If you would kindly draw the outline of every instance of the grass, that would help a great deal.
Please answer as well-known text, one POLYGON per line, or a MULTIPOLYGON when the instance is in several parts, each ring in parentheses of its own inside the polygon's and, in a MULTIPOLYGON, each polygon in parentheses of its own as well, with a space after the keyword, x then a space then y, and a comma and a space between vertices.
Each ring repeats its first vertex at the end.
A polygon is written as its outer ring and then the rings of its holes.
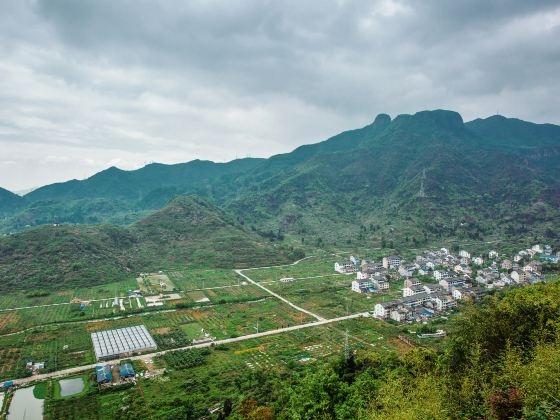
POLYGON ((178 289, 186 291, 206 288, 240 284, 242 279, 231 269, 187 269, 189 270, 178 271, 174 271, 167 273, 169 277, 177 287, 178 289))
POLYGON ((259 282, 268 281, 274 281, 283 278, 302 278, 333 274, 334 270, 334 263, 342 258, 334 255, 322 255, 308 258, 294 265, 290 265, 266 268, 256 268, 243 272, 252 279, 259 282))
POLYGON ((46 397, 46 395, 48 387, 48 383, 46 382, 41 382, 37 384, 36 384, 33 389, 33 394, 36 399, 39 399, 44 400, 46 397))

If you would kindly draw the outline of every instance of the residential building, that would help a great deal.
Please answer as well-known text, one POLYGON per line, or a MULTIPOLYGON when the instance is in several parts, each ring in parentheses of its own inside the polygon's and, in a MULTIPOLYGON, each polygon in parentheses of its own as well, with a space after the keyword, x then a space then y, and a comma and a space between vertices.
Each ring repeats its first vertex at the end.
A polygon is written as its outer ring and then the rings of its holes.
POLYGON ((377 303, 374 307, 374 317, 382 319, 386 319, 389 317, 391 309, 395 308, 398 304, 398 303, 394 301, 389 301, 391 302, 385 302, 377 303))
POLYGON ((391 310, 390 315, 390 319, 400 323, 400 322, 404 322, 410 320, 410 309, 401 306, 391 310))
POLYGON ((442 292, 445 290, 441 285, 437 284, 424 284, 423 287, 425 292, 429 294, 438 293, 438 292, 442 292))
POLYGON ((352 292, 363 293, 371 293, 375 292, 374 286, 371 280, 367 279, 362 279, 364 280, 356 280, 352 281, 351 288, 352 292))
POLYGON ((455 278, 447 279, 443 279, 439 281, 439 283, 444 289, 449 290, 453 287, 457 288, 458 287, 463 287, 465 283, 464 279, 459 278, 457 277, 453 277, 455 278))
POLYGON ((460 250, 458 255, 460 256, 458 257, 471 258, 471 254, 468 252, 464 250, 460 250))
POLYGON ((403 287, 405 288, 417 285, 421 285, 421 282, 416 278, 405 279, 404 282, 403 287))
POLYGON ((434 303, 436 304, 436 308, 440 311, 448 310, 449 309, 456 306, 457 304, 452 295, 447 293, 439 293, 434 296, 434 303))
POLYGON ((482 265, 484 261, 482 257, 477 257, 473 258, 472 262, 477 265, 480 266, 482 265))
POLYGON ((417 267, 414 265, 400 265, 398 269, 399 274, 404 277, 412 277, 417 267))
POLYGON ((425 293, 424 287, 420 284, 416 284, 418 285, 412 285, 408 287, 403 288, 403 297, 413 296, 414 295, 418 294, 425 293))
POLYGON ((434 278, 439 281, 440 280, 454 277, 455 275, 455 273, 451 271, 445 270, 435 270, 433 276, 434 274, 434 278))
POLYGON ((383 267, 387 268, 388 269, 396 269, 400 266, 401 262, 401 258, 398 256, 389 256, 383 258, 383 267))
POLYGON ((336 271, 343 274, 348 274, 357 272, 356 267, 352 261, 348 260, 344 261, 335 263, 334 266, 335 271, 336 271))
POLYGON ((426 293, 419 293, 412 296, 403 297, 401 300, 402 304, 406 306, 417 306, 422 305, 430 301, 430 296, 426 293))

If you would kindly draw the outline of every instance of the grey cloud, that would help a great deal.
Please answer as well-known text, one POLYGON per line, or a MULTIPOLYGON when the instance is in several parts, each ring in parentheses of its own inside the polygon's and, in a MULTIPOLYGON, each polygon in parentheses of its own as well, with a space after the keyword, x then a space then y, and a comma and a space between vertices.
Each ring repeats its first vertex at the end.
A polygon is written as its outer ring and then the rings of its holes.
POLYGON ((287 151, 303 143, 315 142, 342 130, 366 124, 379 112, 394 114, 433 108, 450 108, 461 112, 466 120, 499 111, 514 116, 534 121, 560 122, 560 44, 560 6, 557 1, 401 1, 329 0, 313 2, 232 0, 228 1, 64 0, 7 0, 0 18, 0 73, 0 146, 25 168, 40 160, 40 155, 29 150, 53 151, 72 160, 86 149, 90 159, 84 170, 78 165, 57 166, 54 158, 40 164, 48 167, 37 181, 24 170, 15 177, 13 169, 0 164, 0 184, 17 189, 93 172, 116 160, 128 168, 140 166, 147 161, 184 161, 195 158, 225 160, 244 155, 263 156, 287 151))

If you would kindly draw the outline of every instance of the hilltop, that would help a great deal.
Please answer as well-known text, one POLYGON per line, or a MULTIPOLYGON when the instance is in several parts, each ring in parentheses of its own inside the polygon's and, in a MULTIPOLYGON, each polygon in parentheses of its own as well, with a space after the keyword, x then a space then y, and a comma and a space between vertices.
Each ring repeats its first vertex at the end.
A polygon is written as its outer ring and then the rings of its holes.
POLYGON ((289 261, 287 250, 274 247, 259 236, 226 217, 223 212, 204 200, 196 197, 180 197, 158 212, 128 227, 105 225, 50 225, 31 229, 0 239, 0 275, 3 280, 0 286, 0 291, 14 290, 73 288, 108 283, 139 272, 169 268, 201 265, 211 267, 244 267, 272 262, 284 263, 289 261))

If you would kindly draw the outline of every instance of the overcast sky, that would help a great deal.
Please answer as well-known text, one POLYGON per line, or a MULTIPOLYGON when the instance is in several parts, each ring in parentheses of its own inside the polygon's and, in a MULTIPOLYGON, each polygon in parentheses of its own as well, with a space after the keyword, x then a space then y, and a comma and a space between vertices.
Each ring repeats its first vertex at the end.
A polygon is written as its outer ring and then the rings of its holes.
POLYGON ((74 178, 81 179, 112 165, 125 169, 138 168, 151 161, 174 163, 198 158, 221 161, 247 156, 264 157, 291 150, 301 144, 317 142, 346 129, 361 127, 371 122, 377 113, 401 114, 436 108, 455 109, 467 120, 499 113, 537 122, 560 122, 560 1, 458 1, 358 1, 202 0, 198 1, 88 0, 2 0, 0 18, 0 185, 13 191, 74 178))

